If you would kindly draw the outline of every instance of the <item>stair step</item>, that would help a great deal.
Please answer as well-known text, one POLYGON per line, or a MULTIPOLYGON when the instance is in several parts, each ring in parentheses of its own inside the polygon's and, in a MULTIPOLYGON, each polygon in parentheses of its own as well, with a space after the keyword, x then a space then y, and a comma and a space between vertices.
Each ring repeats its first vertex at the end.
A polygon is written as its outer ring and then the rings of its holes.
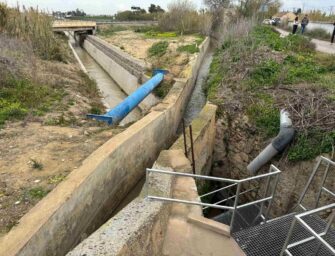
MULTIPOLYGON (((233 233, 233 237, 240 246, 247 256, 279 256, 286 239, 294 217, 294 214, 290 214, 267 223, 252 227, 233 233)), ((314 256, 318 244, 316 240, 296 247, 289 251, 295 256, 314 256)), ((319 216, 309 216, 303 219, 310 226, 318 233, 323 232, 327 224, 319 216)), ((302 240, 311 236, 309 232, 304 229, 301 225, 297 223, 290 243, 302 240)), ((330 230, 327 236, 323 237, 330 245, 335 246, 335 230, 330 230)), ((323 247, 322 246, 317 256, 330 256, 333 255, 323 247)))

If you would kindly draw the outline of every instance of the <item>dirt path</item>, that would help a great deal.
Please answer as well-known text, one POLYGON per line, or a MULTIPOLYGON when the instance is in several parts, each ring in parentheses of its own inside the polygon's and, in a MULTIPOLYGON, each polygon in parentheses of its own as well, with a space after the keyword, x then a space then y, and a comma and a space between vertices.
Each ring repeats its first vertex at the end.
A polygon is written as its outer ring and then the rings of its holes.
MULTIPOLYGON (((320 52, 331 54, 335 54, 335 45, 330 44, 330 42, 325 41, 316 39, 312 39, 312 41, 316 46, 316 50, 320 52)), ((277 28, 276 29, 281 35, 285 37, 289 35, 290 33, 290 32, 277 28)))

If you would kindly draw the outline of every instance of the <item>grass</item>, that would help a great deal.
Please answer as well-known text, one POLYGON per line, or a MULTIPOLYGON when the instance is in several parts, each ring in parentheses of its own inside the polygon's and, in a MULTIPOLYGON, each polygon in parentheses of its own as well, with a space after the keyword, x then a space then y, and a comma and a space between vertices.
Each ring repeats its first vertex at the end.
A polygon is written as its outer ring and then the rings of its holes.
POLYGON ((335 140, 335 130, 331 132, 326 132, 326 133, 316 129, 311 129, 306 134, 302 133, 298 134, 297 139, 296 137, 295 142, 288 152, 288 159, 295 162, 298 161, 310 160, 323 153, 328 153, 332 151, 332 146, 335 140))
POLYGON ((274 101, 272 97, 268 95, 259 95, 258 102, 248 107, 247 112, 250 119, 254 122, 260 133, 268 137, 273 137, 277 135, 279 131, 279 123, 280 117, 278 108, 274 106, 274 101))
MULTIPOLYGON (((259 135, 265 139, 272 138, 279 132, 279 108, 290 107, 282 105, 286 103, 283 92, 277 87, 286 87, 293 92, 306 94, 306 105, 314 93, 312 91, 327 90, 328 105, 334 104, 335 98, 335 61, 333 56, 316 53, 314 46, 309 39, 298 35, 281 38, 277 32, 273 31, 271 27, 261 26, 256 26, 251 32, 242 37, 231 37, 224 41, 221 48, 215 52, 210 69, 206 92, 208 99, 216 103, 221 107, 225 108, 225 104, 230 104, 217 95, 222 95, 221 87, 225 86, 233 89, 238 96, 233 96, 244 106, 243 110, 257 130, 259 135), (298 89, 300 85, 304 85, 303 89, 298 89)), ((318 123, 319 124, 306 128, 299 128, 295 139, 288 151, 288 160, 293 161, 303 161, 312 159, 321 154, 331 152, 335 139, 335 129, 318 123)), ((306 107, 304 115, 313 116, 315 110, 306 107)), ((297 115, 296 119, 301 118, 297 115)), ((295 101, 290 103, 294 105, 295 101)))
POLYGON ((222 50, 217 50, 214 55, 213 57, 212 64, 211 62, 209 73, 205 90, 205 92, 209 100, 214 101, 216 101, 216 97, 220 84, 223 79, 223 77, 224 73, 220 71, 222 70, 221 59, 222 50))
POLYGON ((15 79, 12 77, 3 82, 2 87, 0 90, 0 125, 5 123, 5 121, 10 120, 20 120, 30 113, 37 115, 42 115, 46 112, 49 111, 52 106, 61 100, 64 91, 47 86, 43 85, 35 84, 29 80, 23 79, 15 79))
POLYGON ((186 45, 178 47, 177 50, 179 52, 186 52, 192 54, 199 52, 199 48, 198 48, 197 44, 188 44, 190 45, 186 45))
POLYGON ((161 32, 150 30, 152 31, 148 31, 145 33, 145 37, 150 38, 156 38, 161 39, 168 38, 166 39, 170 38, 174 38, 178 36, 176 32, 161 32))
POLYGON ((150 57, 159 57, 163 56, 166 52, 168 48, 169 44, 167 41, 160 41, 162 42, 158 42, 152 45, 153 46, 149 48, 148 51, 150 57))
POLYGON ((320 28, 316 28, 311 30, 307 28, 306 32, 304 34, 309 37, 318 39, 330 41, 332 35, 324 29, 320 28))

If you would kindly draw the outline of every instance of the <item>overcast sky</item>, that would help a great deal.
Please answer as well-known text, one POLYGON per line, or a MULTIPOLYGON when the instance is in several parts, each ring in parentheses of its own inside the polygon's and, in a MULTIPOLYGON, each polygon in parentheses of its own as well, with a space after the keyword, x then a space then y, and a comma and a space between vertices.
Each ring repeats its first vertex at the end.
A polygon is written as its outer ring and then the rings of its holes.
MULTIPOLYGON (((89 14, 113 14, 119 11, 125 10, 129 9, 132 5, 140 6, 146 9, 152 3, 159 5, 164 8, 166 8, 167 3, 172 2, 169 0, 0 0, 0 2, 5 2, 12 6, 18 4, 16 3, 23 4, 27 7, 30 6, 38 6, 42 9, 53 11, 59 10, 64 11, 73 10, 77 8, 82 9, 89 14)), ((294 8, 317 9, 321 9, 324 11, 329 11, 332 4, 335 12, 335 0, 281 0, 283 4, 282 7, 283 10, 291 10, 294 8)), ((203 0, 191 0, 200 8, 203 0)))

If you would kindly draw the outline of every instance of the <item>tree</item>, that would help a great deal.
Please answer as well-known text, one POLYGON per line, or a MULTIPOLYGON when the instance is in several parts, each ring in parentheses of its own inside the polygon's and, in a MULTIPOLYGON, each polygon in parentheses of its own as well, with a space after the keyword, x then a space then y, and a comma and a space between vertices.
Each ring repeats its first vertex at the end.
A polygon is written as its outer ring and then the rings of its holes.
POLYGON ((138 14, 142 14, 146 13, 146 10, 136 6, 132 6, 131 9, 133 12, 133 13, 138 14))
POLYGON ((224 8, 228 7, 230 3, 230 0, 204 0, 205 5, 209 7, 209 9, 212 14, 212 25, 211 30, 214 32, 221 24, 223 20, 223 18, 224 8))
POLYGON ((164 8, 163 10, 159 5, 156 6, 155 4, 151 4, 148 9, 149 13, 153 13, 151 14, 156 13, 165 12, 164 8))
POLYGON ((160 20, 160 26, 163 30, 172 31, 177 31, 182 34, 187 33, 194 32, 199 30, 199 16, 194 3, 190 0, 175 0, 169 4, 168 7, 169 12, 165 13, 160 20))
POLYGON ((239 12, 241 16, 247 17, 251 17, 258 16, 260 12, 261 13, 266 16, 271 16, 278 12, 281 5, 280 0, 240 0, 240 3, 238 7, 238 12, 239 12), (266 13, 261 11, 267 9, 266 13))

